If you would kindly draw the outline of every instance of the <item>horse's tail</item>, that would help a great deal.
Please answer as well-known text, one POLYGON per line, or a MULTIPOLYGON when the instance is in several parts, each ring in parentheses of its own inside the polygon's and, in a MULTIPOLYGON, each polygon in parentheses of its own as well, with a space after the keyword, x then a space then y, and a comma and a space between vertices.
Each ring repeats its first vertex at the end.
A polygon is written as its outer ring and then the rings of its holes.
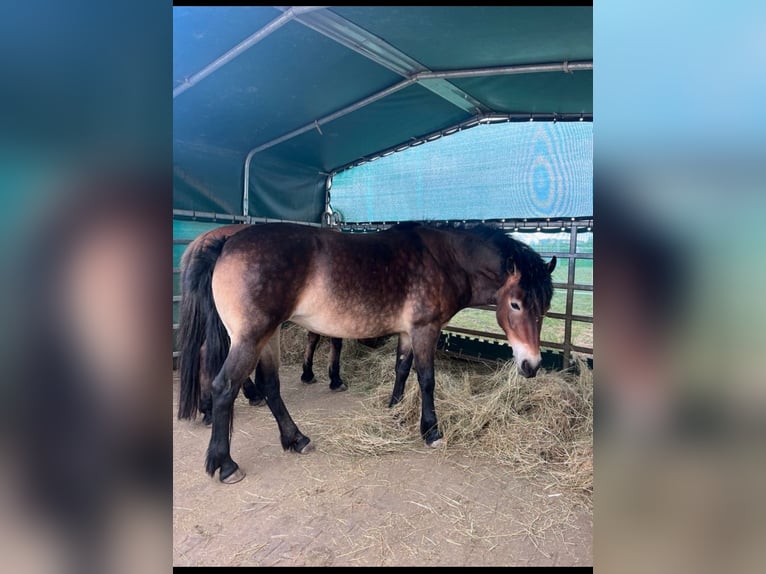
POLYGON ((228 335, 215 307, 212 292, 212 274, 227 237, 207 238, 200 242, 193 242, 182 257, 180 278, 182 295, 177 339, 179 350, 180 391, 178 419, 194 419, 198 411, 201 390, 200 377, 200 367, 204 366, 205 372, 212 380, 218 373, 226 358, 230 344, 228 335), (203 343, 205 347, 204 365, 201 364, 200 356, 203 343))

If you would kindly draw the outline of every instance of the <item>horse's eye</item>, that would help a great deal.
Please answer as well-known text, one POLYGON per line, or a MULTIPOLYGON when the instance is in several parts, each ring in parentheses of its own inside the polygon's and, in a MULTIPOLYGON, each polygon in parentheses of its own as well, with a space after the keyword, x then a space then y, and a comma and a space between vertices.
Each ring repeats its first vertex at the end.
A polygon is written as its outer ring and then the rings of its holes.
POLYGON ((516 310, 520 310, 520 306, 517 303, 513 302, 512 301, 511 306, 512 308, 516 310))

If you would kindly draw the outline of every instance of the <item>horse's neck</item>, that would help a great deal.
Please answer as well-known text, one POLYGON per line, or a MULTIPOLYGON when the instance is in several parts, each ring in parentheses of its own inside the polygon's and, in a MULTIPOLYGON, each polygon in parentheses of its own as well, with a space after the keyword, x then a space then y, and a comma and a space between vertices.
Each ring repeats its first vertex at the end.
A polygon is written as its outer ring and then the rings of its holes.
POLYGON ((491 304, 495 302, 496 293, 501 285, 500 269, 501 264, 493 250, 485 246, 471 244, 465 237, 455 237, 455 251, 458 263, 464 270, 470 286, 470 301, 467 306, 491 304))
POLYGON ((482 274, 474 274, 471 278, 471 301, 468 306, 494 304, 496 301, 496 294, 501 285, 499 276, 493 272, 489 275, 482 274))

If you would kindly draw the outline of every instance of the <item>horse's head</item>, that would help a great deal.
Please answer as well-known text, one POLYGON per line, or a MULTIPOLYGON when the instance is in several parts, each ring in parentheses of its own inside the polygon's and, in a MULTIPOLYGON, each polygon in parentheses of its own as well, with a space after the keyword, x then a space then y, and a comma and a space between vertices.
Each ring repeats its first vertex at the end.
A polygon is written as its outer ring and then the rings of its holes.
POLYGON ((534 275, 534 279, 530 278, 522 280, 522 271, 509 260, 506 280, 498 291, 496 297, 497 308, 496 313, 498 324, 503 328, 516 360, 518 370, 524 377, 534 377, 541 363, 540 338, 543 317, 550 307, 552 290, 550 277, 556 265, 555 255, 548 264, 543 264, 544 269, 534 275))

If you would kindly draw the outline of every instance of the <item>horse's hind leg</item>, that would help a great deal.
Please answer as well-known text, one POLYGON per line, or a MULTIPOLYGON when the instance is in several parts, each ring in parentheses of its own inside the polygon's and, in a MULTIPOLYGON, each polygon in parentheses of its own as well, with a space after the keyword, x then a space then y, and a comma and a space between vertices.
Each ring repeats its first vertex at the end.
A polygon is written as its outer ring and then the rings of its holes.
POLYGON ((234 483, 245 477, 244 473, 232 459, 230 455, 230 440, 232 428, 233 407, 234 401, 244 380, 253 369, 258 358, 258 354, 263 342, 256 343, 251 339, 233 341, 227 357, 221 370, 212 382, 212 427, 211 438, 207 453, 206 470, 212 477, 220 467, 220 481, 228 483, 234 483))
POLYGON ((340 379, 340 357, 342 346, 342 338, 331 338, 331 353, 329 370, 330 384, 330 389, 334 391, 346 391, 349 387, 340 379))
POLYGON ((410 372, 413 360, 413 355, 411 339, 407 333, 400 334, 397 346, 397 351, 395 371, 395 382, 390 402, 388 407, 393 407, 401 401, 404 395, 405 385, 410 372))
POLYGON ((316 382, 316 379, 313 370, 313 360, 316 349, 320 340, 320 335, 316 333, 309 331, 307 335, 307 340, 304 352, 303 371, 301 377, 301 381, 306 384, 312 384, 316 382))
POLYGON ((279 367, 279 329, 263 351, 256 369, 256 377, 262 379, 267 403, 279 426, 281 444, 284 450, 290 449, 296 452, 304 454, 310 450, 310 439, 301 433, 291 417, 281 398, 279 377, 278 373, 279 367))

